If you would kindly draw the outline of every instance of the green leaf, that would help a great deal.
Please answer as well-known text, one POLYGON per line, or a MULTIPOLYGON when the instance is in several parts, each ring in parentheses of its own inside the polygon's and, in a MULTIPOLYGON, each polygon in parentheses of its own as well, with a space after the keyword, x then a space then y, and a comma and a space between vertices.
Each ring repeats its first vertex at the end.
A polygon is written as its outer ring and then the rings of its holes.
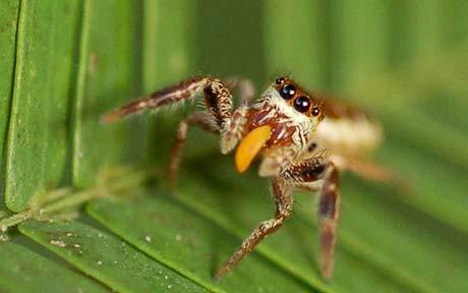
POLYGON ((144 92, 150 92, 155 91, 158 87, 177 82, 181 79, 186 78, 187 71, 194 66, 194 60, 189 58, 195 55, 193 52, 196 48, 193 43, 194 38, 193 33, 194 18, 193 9, 195 8, 194 1, 186 0, 179 0, 169 1, 159 0, 155 1, 151 0, 143 0, 143 12, 144 16, 143 31, 143 64, 144 92))
MULTIPOLYGON (((143 8, 142 68, 143 92, 147 94, 167 85, 178 82, 183 79, 188 77, 190 71, 193 67, 196 47, 194 43, 194 32, 195 20, 194 16, 195 1, 187 0, 175 0, 171 1, 157 0, 143 0, 143 8)), ((174 134, 170 129, 177 125, 180 115, 166 115, 162 115, 146 117, 138 120, 144 120, 144 127, 135 128, 136 134, 148 135, 148 145, 158 145, 160 141, 174 134)), ((170 151, 167 145, 159 147, 157 152, 152 149, 145 150, 146 159, 152 168, 165 160, 158 153, 170 151)))
POLYGON ((75 99, 73 131, 73 183, 79 187, 86 187, 95 183, 96 175, 102 170, 119 162, 129 160, 135 162, 142 158, 141 152, 144 150, 145 136, 135 137, 136 126, 141 124, 136 120, 127 124, 122 124, 106 126, 99 123, 101 116, 115 107, 138 95, 141 87, 141 66, 140 43, 141 26, 139 26, 141 15, 134 13, 142 10, 133 10, 135 3, 124 0, 114 1, 110 0, 102 1, 93 1, 85 0, 83 4, 83 16, 81 26, 78 80, 75 99), (115 144, 116 141, 128 143, 115 144), (113 11, 108 14, 102 11, 113 11))
POLYGON ((212 282, 212 276, 217 268, 234 250, 238 244, 233 236, 219 228, 216 224, 206 220, 195 213, 181 206, 172 200, 157 193, 151 198, 147 196, 131 202, 116 202, 102 201, 94 202, 87 208, 91 215, 114 232, 151 256, 198 283, 213 291, 238 292, 251 292, 255 291, 274 292, 303 292, 311 290, 291 276, 282 274, 280 270, 255 254, 246 259, 243 264, 236 269, 236 273, 226 277, 218 283, 212 282), (268 277, 275 275, 274 280, 268 277))
POLYGON ((331 76, 331 82, 333 86, 333 90, 340 90, 341 93, 352 93, 359 85, 367 83, 374 75, 386 71, 390 48, 388 39, 390 35, 391 21, 389 14, 389 10, 384 8, 390 5, 384 1, 374 1, 370 2, 357 0, 352 2, 343 2, 343 5, 332 3, 329 4, 330 42, 330 59, 333 70, 331 76))
POLYGON ((63 292, 65 287, 70 292, 78 292, 82 291, 89 292, 107 292, 107 288, 87 277, 62 264, 60 264, 50 259, 50 255, 42 255, 31 250, 24 246, 29 243, 22 243, 18 241, 0 244, 0 254, 3 256, 14 255, 14 257, 2 257, 0 261, 0 291, 5 292, 63 292))
POLYGON ((114 290, 120 292, 154 292, 166 290, 172 290, 182 292, 204 292, 202 288, 192 283, 153 260, 141 252, 110 234, 87 225, 76 222, 58 223, 43 223, 30 221, 20 225, 20 231, 47 248, 59 255, 82 271, 105 284, 114 290))
MULTIPOLYGON (((0 42, 2 45, 0 48, 0 69, 0 84, 3 84, 0 88, 0 137, 2 141, 0 145, 0 162, 4 165, 4 153, 6 144, 4 139, 6 134, 8 125, 13 82, 15 63, 15 55, 16 37, 18 17, 18 2, 13 0, 0 2, 0 42)), ((0 186, 2 186, 0 193, 2 198, 4 193, 4 175, 3 168, 2 166, 1 177, 1 181, 0 186)), ((4 200, 2 199, 0 205, 0 207, 4 208, 4 200)))
POLYGON ((0 149, 1 175, 0 192, 10 210, 0 206, 0 242, 9 237, 11 242, 0 243, 0 292, 72 291, 167 292, 207 291, 222 292, 466 292, 468 222, 465 216, 468 160, 465 117, 468 88, 466 4, 463 0, 444 3, 363 1, 348 3, 297 0, 288 2, 239 0, 234 2, 178 0, 57 1, 5 0, 0 2, 0 149), (99 122, 101 115, 121 104, 192 75, 244 76, 263 86, 277 72, 289 73, 306 87, 321 92, 328 91, 373 110, 377 119, 382 121, 387 140, 375 155, 376 162, 392 168, 409 183, 401 189, 343 174, 341 186, 342 202, 334 277, 326 283, 318 273, 318 241, 316 217, 316 195, 297 193, 294 216, 276 233, 262 242, 232 273, 218 283, 212 280, 213 271, 226 260, 258 223, 275 215, 267 180, 258 178, 253 170, 242 176, 234 172, 232 158, 220 156, 218 138, 191 129, 177 192, 169 196, 164 189, 171 144, 181 114, 160 110, 156 116, 145 115, 106 126, 99 122), (126 171, 115 177, 102 176, 128 169, 123 165, 144 166, 138 172, 126 171), (89 203, 77 222, 77 206, 97 197, 102 199, 89 203), (155 178, 158 185, 145 189, 142 178, 155 178), (22 221, 18 229, 5 229, 22 221), (24 222, 29 218, 45 220, 24 222), (114 201, 118 197, 133 199, 114 201))
POLYGON ((14 84, 7 144, 5 200, 9 209, 17 212, 25 209, 33 194, 42 192, 48 187, 57 186, 60 182, 66 165, 67 155, 68 125, 70 110, 70 93, 73 86, 74 70, 75 31, 79 23, 79 15, 75 13, 80 1, 52 2, 22 1, 18 8, 19 21, 18 28, 14 84), (58 29, 51 30, 49 24, 52 20, 58 29))
POLYGON ((393 140, 386 143, 378 157, 382 163, 398 168, 400 173, 406 175, 410 184, 410 188, 413 192, 411 195, 402 197, 401 199, 427 214, 461 232, 468 236, 468 222, 464 206, 457 204, 464 201, 466 197, 466 191, 468 187, 468 182, 463 175, 464 169, 454 168, 452 164, 433 155, 429 156, 418 148, 411 145, 406 144, 400 140, 393 140), (438 178, 438 180, 433 180, 433 178, 438 178))
MULTIPOLYGON (((373 258, 381 257, 372 246, 367 252, 358 249, 367 246, 354 238, 345 237, 346 231, 340 230, 339 238, 341 242, 338 246, 336 269, 333 283, 327 285, 321 278, 317 270, 318 244, 317 227, 313 218, 317 204, 313 195, 309 194, 304 196, 299 193, 296 197, 296 211, 294 216, 273 236, 262 242, 257 249, 261 253, 289 272, 315 287, 325 290, 330 287, 338 291, 345 291, 346 288, 358 291, 370 291, 379 290, 383 284, 387 289, 396 291, 421 290, 426 286, 416 277, 408 277, 392 276, 392 271, 386 269, 389 264, 373 258), (349 275, 349 268, 360 268, 349 275), (355 282, 356 279, 368 280, 368 282, 355 282)), ((253 228, 261 222, 272 217, 274 213, 274 205, 270 197, 268 189, 260 187, 266 185, 265 181, 249 178, 237 187, 233 183, 236 175, 225 167, 223 171, 223 178, 208 180, 210 187, 204 186, 204 184, 191 181, 185 183, 178 194, 178 198, 210 219, 239 237, 238 243, 247 236, 253 228)), ((215 174, 203 174, 202 178, 216 178, 215 174)))
POLYGON ((395 193, 390 190, 363 182, 353 182, 346 180, 343 183, 343 194, 349 195, 343 198, 343 207, 342 228, 343 233, 355 235, 359 240, 375 250, 387 256, 393 265, 398 266, 400 270, 394 273, 402 274, 424 282, 426 291, 430 288, 434 291, 458 292, 468 289, 467 285, 464 281, 465 273, 468 269, 468 257, 465 251, 466 237, 460 235, 457 231, 452 229, 417 210, 406 206, 395 197, 395 193), (375 231, 379 231, 379 237, 375 238, 375 231), (367 223, 364 228, 362 223, 367 223))
POLYGON ((273 0, 265 2, 264 8, 264 27, 266 48, 264 56, 268 73, 286 74, 293 74, 293 77, 304 81, 304 84, 309 84, 318 88, 326 86, 329 77, 327 74, 329 67, 327 61, 329 41, 326 31, 327 21, 325 12, 327 8, 328 4, 314 0, 304 0, 294 1, 294 5, 289 5, 288 9, 279 9, 284 5, 282 0, 273 0), (304 11, 308 11, 307 15, 304 11))
MULTIPOLYGON (((381 115, 383 121, 388 125, 392 124, 392 128, 388 131, 395 137, 401 138, 419 148, 424 147, 427 151, 431 151, 435 156, 439 156, 442 159, 453 163, 466 170, 468 169, 468 151, 466 147, 468 140, 463 133, 452 128, 443 121, 437 120, 430 116, 426 115, 417 109, 409 111, 403 107, 395 107, 393 108, 387 108, 386 113, 381 115), (444 144, 441 144, 438 140, 434 140, 434 133, 441 134, 444 140, 444 144)), ((384 112, 381 108, 379 112, 384 112)))

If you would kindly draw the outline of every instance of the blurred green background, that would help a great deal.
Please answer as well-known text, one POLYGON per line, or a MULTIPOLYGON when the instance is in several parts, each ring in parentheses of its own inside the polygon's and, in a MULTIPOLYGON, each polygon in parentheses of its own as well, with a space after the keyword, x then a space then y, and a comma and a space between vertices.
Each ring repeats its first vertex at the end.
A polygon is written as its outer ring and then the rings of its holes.
POLYGON ((102 172, 122 166, 149 168, 156 181, 142 192, 139 184, 124 188, 125 196, 134 198, 123 202, 99 198, 88 203, 76 219, 67 223, 26 221, 1 236, 10 240, 0 244, 0 292, 63 292, 63 287, 75 292, 117 291, 122 292, 307 292, 466 292, 468 288, 468 196, 468 146, 466 117, 468 88, 468 4, 464 1, 311 1, 119 0, 73 0, 65 1, 1 0, 0 5, 0 76, 1 198, 0 229, 17 213, 37 219, 37 197, 50 197, 57 188, 72 187, 74 191, 57 202, 82 198, 85 192, 113 193, 119 183, 132 182, 132 171, 109 183, 102 183, 102 172), (165 181, 170 148, 179 119, 189 110, 161 111, 156 115, 144 114, 107 127, 99 124, 99 116, 129 100, 194 75, 205 74, 222 77, 241 76, 254 80, 259 93, 277 75, 287 73, 307 87, 367 108, 383 123, 387 141, 374 156, 377 162, 392 168, 409 181, 407 189, 367 181, 345 173, 341 186, 343 200, 334 278, 329 282, 322 281, 317 268, 318 247, 314 194, 297 194, 295 215, 282 229, 262 243, 235 271, 220 282, 212 282, 211 275, 258 223, 271 217, 275 211, 266 180, 257 177, 253 168, 246 176, 235 173, 231 156, 220 156, 217 138, 197 130, 191 130, 177 193, 169 195, 165 181))

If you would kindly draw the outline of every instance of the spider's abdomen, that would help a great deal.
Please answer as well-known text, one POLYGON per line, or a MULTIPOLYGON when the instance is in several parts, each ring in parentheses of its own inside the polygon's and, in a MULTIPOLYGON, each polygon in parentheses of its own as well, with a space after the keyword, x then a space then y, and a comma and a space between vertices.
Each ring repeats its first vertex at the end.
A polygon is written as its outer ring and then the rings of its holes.
POLYGON ((319 145, 326 147, 336 154, 352 157, 359 157, 375 150, 380 144, 382 140, 382 129, 379 123, 362 111, 345 105, 336 101, 329 100, 325 100, 323 107, 326 118, 318 125, 316 133, 316 137, 319 145))

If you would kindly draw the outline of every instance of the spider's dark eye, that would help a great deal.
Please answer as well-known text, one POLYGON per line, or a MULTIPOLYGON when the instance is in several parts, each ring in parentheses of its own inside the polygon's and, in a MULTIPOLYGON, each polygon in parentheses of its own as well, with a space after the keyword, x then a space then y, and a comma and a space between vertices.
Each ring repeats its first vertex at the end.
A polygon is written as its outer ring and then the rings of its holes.
POLYGON ((277 85, 281 85, 285 82, 285 78, 284 77, 280 77, 278 78, 277 78, 275 82, 276 82, 277 85))
POLYGON ((318 116, 320 113, 320 109, 316 107, 314 107, 311 112, 312 116, 318 116))
POLYGON ((308 97, 302 96, 300 97, 298 97, 294 102, 294 108, 298 111, 302 113, 304 113, 308 111, 310 107, 310 100, 308 97))
POLYGON ((296 89, 294 85, 288 84, 282 87, 280 91, 280 95, 281 95, 283 99, 289 100, 290 99, 295 95, 296 91, 296 89))

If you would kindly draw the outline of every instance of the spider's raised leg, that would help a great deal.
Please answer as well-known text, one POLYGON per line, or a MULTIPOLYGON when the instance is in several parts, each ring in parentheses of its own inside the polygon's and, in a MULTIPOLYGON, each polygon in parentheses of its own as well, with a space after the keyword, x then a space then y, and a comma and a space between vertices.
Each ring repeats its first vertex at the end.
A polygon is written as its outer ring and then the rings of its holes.
POLYGON ((220 279, 241 261, 245 255, 252 251, 253 248, 264 238, 278 229, 283 223, 287 219, 291 216, 293 207, 293 201, 292 188, 283 178, 275 177, 272 183, 273 190, 276 206, 276 213, 275 217, 269 220, 262 222, 241 245, 241 246, 230 258, 223 266, 219 268, 215 276, 216 279, 220 279))
POLYGON ((201 95, 203 92, 204 97, 204 101, 208 111, 212 115, 215 122, 219 129, 224 130, 225 126, 229 123, 231 117, 232 103, 232 96, 228 88, 218 79, 206 77, 197 77, 187 80, 177 85, 169 87, 151 94, 147 97, 140 98, 133 101, 112 112, 105 115, 102 120, 106 123, 110 123, 129 115, 148 109, 157 109, 166 106, 177 105, 201 95))
POLYGON ((336 239, 336 233, 339 216, 340 195, 339 192, 339 173, 337 167, 326 158, 316 157, 291 166, 286 170, 282 174, 286 179, 292 181, 297 188, 310 191, 320 191, 320 195, 318 211, 320 230, 320 269, 323 277, 329 278, 333 275, 334 254, 336 239))
POLYGON ((136 99, 111 112, 106 114, 102 117, 102 121, 106 123, 111 123, 116 121, 129 115, 137 113, 147 109, 157 109, 166 106, 179 104, 185 101, 193 98, 200 94, 206 86, 212 82, 212 79, 205 77, 195 77, 184 81, 177 85, 171 86, 156 92, 150 94, 149 96, 136 99))
POLYGON ((106 123, 110 123, 129 115, 148 109, 158 109, 166 106, 177 105, 194 98, 203 95, 207 112, 194 114, 180 123, 177 133, 176 140, 172 153, 172 157, 170 166, 171 182, 174 183, 178 166, 181 158, 181 154, 185 143, 189 125, 197 125, 206 130, 221 134, 221 148, 223 153, 226 153, 233 149, 243 134, 248 109, 245 105, 232 113, 232 96, 225 84, 218 79, 207 77, 196 77, 187 80, 177 85, 169 87, 151 94, 147 97, 137 99, 103 116, 102 120, 106 123))

